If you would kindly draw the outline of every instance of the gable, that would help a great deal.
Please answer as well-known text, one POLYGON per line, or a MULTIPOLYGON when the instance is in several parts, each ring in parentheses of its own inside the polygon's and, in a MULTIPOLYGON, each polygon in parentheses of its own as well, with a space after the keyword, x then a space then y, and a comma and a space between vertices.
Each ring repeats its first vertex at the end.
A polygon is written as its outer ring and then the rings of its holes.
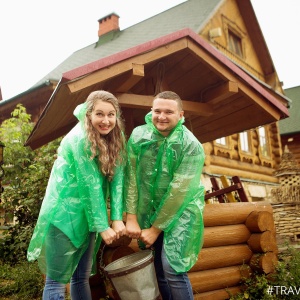
POLYGON ((260 80, 271 86, 275 90, 281 93, 284 93, 266 44, 261 31, 250 1, 245 1, 227 0, 222 3, 215 12, 211 19, 205 25, 199 34, 206 38, 218 49, 239 66, 260 80))

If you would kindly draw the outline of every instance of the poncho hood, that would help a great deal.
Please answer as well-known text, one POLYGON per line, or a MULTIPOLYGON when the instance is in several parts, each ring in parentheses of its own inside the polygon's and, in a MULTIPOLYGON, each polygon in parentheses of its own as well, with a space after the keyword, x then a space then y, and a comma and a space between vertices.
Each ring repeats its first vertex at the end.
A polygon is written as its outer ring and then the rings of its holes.
POLYGON ((87 103, 85 102, 83 103, 78 105, 75 109, 73 113, 76 118, 80 121, 83 122, 87 111, 87 103))

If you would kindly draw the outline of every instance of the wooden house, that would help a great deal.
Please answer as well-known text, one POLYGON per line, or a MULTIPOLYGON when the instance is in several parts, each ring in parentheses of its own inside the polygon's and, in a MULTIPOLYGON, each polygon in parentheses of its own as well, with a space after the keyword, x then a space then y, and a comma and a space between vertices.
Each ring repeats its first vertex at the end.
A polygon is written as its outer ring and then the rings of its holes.
POLYGON ((278 121, 288 117, 289 98, 285 96, 280 81, 257 20, 250 0, 188 0, 151 18, 123 30, 119 29, 119 16, 114 13, 99 19, 98 41, 74 53, 27 91, 10 99, 0 102, 0 119, 8 118, 10 113, 17 103, 23 103, 36 122, 36 126, 27 141, 27 145, 34 149, 68 132, 75 125, 76 120, 72 113, 76 105, 83 102, 91 91, 105 88, 119 97, 126 123, 127 136, 135 126, 144 123, 144 116, 150 110, 152 97, 161 90, 172 90, 178 93, 184 101, 186 125, 204 145, 207 157, 205 163, 203 178, 207 190, 211 189, 210 178, 226 175, 229 180, 232 176, 238 176, 242 179, 249 201, 266 200, 271 201, 270 189, 278 184, 278 180, 273 174, 280 162, 282 151, 278 121))

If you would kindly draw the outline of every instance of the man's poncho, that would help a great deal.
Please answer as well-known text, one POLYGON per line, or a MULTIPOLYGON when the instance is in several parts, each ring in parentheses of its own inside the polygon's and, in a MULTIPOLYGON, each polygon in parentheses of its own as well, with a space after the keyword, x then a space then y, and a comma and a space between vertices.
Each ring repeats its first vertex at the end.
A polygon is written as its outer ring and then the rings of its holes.
POLYGON ((200 180, 205 157, 203 147, 191 132, 183 124, 183 118, 167 137, 162 136, 153 125, 150 112, 146 117, 146 124, 134 129, 128 142, 128 162, 125 175, 125 190, 126 212, 137 215, 139 224, 142 229, 148 228, 152 225, 164 231, 164 247, 169 263, 177 273, 188 271, 196 262, 203 243, 204 226, 203 221, 204 198, 205 190, 200 180))
MULTIPOLYGON (((98 233, 109 229, 109 222, 107 212, 107 197, 109 193, 111 208, 111 220, 122 220, 123 204, 122 192, 124 175, 122 166, 117 167, 112 181, 108 182, 107 178, 99 171, 98 160, 98 156, 91 160, 91 156, 90 147, 87 143, 86 132, 84 128, 84 118, 86 111, 86 105, 84 102, 75 109, 74 114, 80 121, 63 139, 58 150, 58 156, 53 166, 37 223, 28 249, 27 256, 28 260, 31 261, 38 259, 40 270, 47 275, 47 268, 51 268, 51 274, 56 273, 56 278, 50 278, 59 282, 68 283, 82 255, 88 247, 90 231, 98 233), (65 256, 73 256, 64 263, 55 261, 55 253, 57 245, 53 244, 45 249, 46 236, 50 234, 49 229, 54 227, 66 235, 68 242, 64 247, 66 249, 65 256), (53 261, 47 266, 45 250, 47 251, 47 257, 54 257, 53 261)), ((101 236, 96 233, 96 245, 94 253, 94 262, 101 240, 101 236)))

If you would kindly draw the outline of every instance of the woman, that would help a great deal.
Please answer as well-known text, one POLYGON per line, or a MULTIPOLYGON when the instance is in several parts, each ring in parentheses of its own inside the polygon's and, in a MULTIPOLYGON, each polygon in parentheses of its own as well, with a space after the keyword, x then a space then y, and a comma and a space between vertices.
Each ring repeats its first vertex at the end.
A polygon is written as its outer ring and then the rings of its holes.
POLYGON ((120 109, 116 97, 107 91, 94 91, 88 97, 84 103, 77 106, 73 113, 80 122, 64 137, 58 149, 58 156, 53 166, 37 223, 28 249, 27 256, 29 261, 38 260, 39 266, 46 278, 42 300, 65 299, 65 284, 70 282, 72 300, 87 300, 92 299, 89 284, 89 276, 95 272, 95 260, 102 238, 106 244, 110 244, 121 236, 125 234, 125 227, 122 220, 123 206, 122 198, 123 180, 123 168, 125 141, 120 109), (107 203, 108 195, 110 200, 110 219, 112 223, 110 228, 107 210, 107 203))

